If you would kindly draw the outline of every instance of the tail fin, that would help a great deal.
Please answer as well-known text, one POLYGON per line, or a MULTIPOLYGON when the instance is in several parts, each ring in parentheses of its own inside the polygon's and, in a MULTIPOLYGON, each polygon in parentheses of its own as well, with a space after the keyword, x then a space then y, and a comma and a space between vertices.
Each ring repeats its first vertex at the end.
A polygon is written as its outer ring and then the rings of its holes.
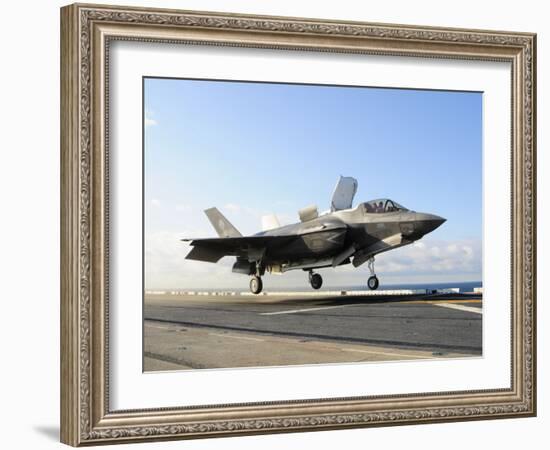
POLYGON ((261 217, 262 225, 262 231, 266 231, 281 227, 280 226, 280 224, 275 214, 271 214, 269 215, 265 215, 261 217))
POLYGON ((242 237, 242 235, 223 215, 217 208, 213 207, 208 209, 204 211, 213 226, 220 237, 224 238, 233 237, 242 237))

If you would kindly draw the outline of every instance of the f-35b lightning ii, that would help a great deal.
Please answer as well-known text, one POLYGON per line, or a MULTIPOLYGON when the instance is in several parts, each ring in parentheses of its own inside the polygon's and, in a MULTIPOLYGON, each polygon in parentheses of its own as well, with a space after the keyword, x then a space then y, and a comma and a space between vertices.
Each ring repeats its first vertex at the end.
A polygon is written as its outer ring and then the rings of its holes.
POLYGON ((357 188, 357 180, 351 177, 340 177, 333 194, 330 211, 320 214, 315 204, 299 211, 300 222, 280 227, 275 216, 263 216, 264 230, 251 236, 244 236, 215 208, 204 210, 220 238, 186 239, 193 247, 185 259, 215 263, 225 256, 236 256, 232 271, 250 276, 250 291, 258 295, 263 289, 262 276, 266 273, 281 274, 291 270, 301 269, 309 273, 309 281, 313 290, 322 287, 322 276, 313 269, 339 266, 352 263, 355 268, 367 262, 371 275, 366 283, 372 291, 380 285, 374 269, 374 258, 377 254, 410 244, 439 227, 446 219, 436 215, 411 211, 391 199, 379 199, 361 203, 352 209, 352 204, 357 188))

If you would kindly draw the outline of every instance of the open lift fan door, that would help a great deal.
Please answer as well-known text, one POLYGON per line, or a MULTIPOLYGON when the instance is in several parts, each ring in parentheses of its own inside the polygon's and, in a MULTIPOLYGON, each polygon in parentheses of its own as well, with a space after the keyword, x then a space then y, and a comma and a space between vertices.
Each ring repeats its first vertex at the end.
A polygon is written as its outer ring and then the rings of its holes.
POLYGON ((351 208, 352 206, 353 199, 357 191, 358 183, 356 179, 352 177, 345 177, 341 176, 335 187, 332 198, 331 205, 331 211, 335 211, 347 209, 351 208))

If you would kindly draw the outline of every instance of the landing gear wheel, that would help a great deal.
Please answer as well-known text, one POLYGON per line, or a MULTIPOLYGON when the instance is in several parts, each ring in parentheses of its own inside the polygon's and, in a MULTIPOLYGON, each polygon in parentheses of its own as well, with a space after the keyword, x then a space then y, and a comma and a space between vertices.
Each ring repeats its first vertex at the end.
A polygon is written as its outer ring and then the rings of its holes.
POLYGON ((263 285, 262 280, 261 278, 257 276, 253 276, 250 281, 250 291, 254 294, 258 294, 262 291, 263 285))
POLYGON ((377 289, 379 285, 379 281, 377 277, 374 275, 370 277, 369 276, 368 282, 369 283, 367 283, 370 290, 375 290, 377 289))
POLYGON ((317 290, 321 288, 323 281, 321 275, 317 273, 310 273, 309 280, 312 288, 317 290))

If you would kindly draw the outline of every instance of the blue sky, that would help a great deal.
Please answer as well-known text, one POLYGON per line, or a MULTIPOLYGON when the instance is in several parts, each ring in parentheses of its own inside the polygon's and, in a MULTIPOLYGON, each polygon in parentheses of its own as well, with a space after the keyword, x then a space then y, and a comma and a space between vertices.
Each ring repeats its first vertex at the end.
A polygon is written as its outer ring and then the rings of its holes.
MULTIPOLYGON (((175 238, 216 236, 202 211, 211 206, 218 206, 244 235, 260 231, 261 214, 275 213, 283 224, 297 221, 297 210, 316 203, 321 211, 328 208, 332 191, 339 175, 354 176, 360 184, 354 203, 380 197, 391 198, 413 210, 434 213, 447 218, 447 222, 412 249, 401 249, 377 257, 377 271, 382 282, 385 268, 390 282, 433 282, 448 279, 466 281, 481 280, 482 187, 482 93, 212 81, 145 78, 144 83, 145 156, 145 251, 146 287, 201 287, 195 284, 247 287, 248 279, 230 272, 231 261, 223 261, 219 266, 182 259, 189 250, 175 238)), ((366 281, 367 271, 339 269, 325 276, 326 285, 366 281)), ((301 279, 289 273, 282 277, 272 277, 272 285, 297 284, 301 279)))

